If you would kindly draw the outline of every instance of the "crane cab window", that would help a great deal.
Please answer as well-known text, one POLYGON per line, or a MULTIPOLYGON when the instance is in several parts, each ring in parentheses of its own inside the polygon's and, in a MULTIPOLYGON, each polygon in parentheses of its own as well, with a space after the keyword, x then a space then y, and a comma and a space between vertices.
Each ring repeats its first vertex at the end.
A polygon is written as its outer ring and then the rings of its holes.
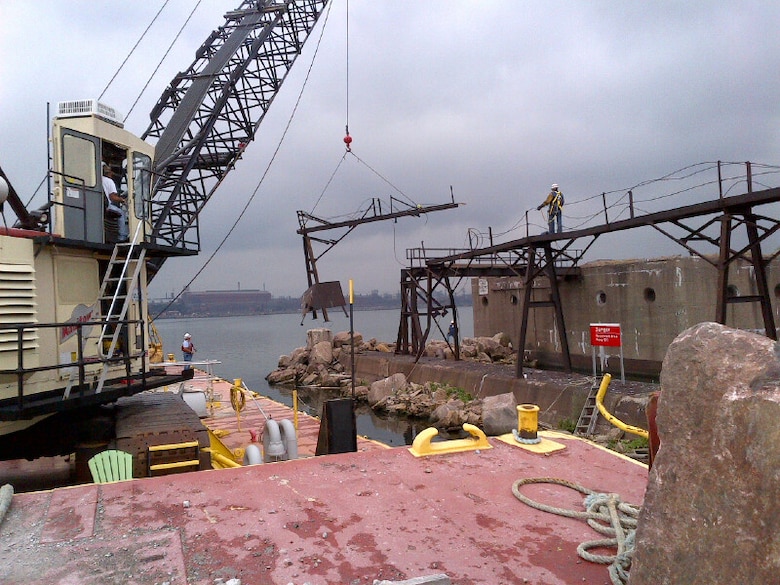
POLYGON ((95 187, 97 181, 95 160, 96 162, 96 146, 93 140, 83 138, 79 136, 71 134, 65 134, 63 137, 63 168, 66 180, 67 182, 76 183, 83 181, 84 187, 95 187))

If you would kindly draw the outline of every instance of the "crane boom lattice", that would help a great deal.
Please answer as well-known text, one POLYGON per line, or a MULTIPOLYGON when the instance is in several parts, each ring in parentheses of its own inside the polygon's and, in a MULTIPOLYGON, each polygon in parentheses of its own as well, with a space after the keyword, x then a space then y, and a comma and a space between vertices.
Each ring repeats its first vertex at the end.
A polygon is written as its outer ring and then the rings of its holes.
POLYGON ((198 214, 253 139, 260 123, 326 5, 328 0, 299 0, 290 2, 246 0, 238 8, 225 15, 225 23, 211 34, 198 50, 191 66, 173 79, 151 113, 151 123, 142 138, 157 139, 154 167, 156 181, 151 200, 152 240, 158 245, 192 249, 199 249, 197 222, 198 214))

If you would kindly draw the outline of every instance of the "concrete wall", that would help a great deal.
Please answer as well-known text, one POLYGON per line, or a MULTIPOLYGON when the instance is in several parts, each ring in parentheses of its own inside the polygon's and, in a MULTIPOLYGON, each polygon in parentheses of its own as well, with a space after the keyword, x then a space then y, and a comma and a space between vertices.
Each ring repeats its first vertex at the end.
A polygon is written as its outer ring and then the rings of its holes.
MULTIPOLYGON (((582 266, 582 277, 559 282, 567 338, 574 367, 588 370, 592 364, 589 324, 594 323, 620 323, 623 337, 623 354, 626 371, 653 376, 657 375, 668 346, 680 332, 700 322, 714 321, 717 293, 717 270, 713 265, 698 257, 673 257, 647 260, 596 261, 582 266)), ((477 279, 472 283, 475 336, 491 336, 499 332, 507 332, 516 348, 519 337, 524 294, 522 277, 477 279)), ((531 308, 525 350, 544 364, 560 364, 561 347, 552 308, 531 308)), ((726 326, 764 333, 759 303, 739 303, 728 305, 726 326)), ((729 283, 736 295, 756 295, 752 267, 744 262, 734 262, 730 268, 729 283)), ((777 296, 780 290, 778 263, 776 259, 767 272, 775 319, 777 323, 777 296)), ((546 278, 540 277, 534 283, 533 300, 550 299, 550 287, 546 278)), ((619 372, 619 348, 607 348, 608 372, 619 372)))

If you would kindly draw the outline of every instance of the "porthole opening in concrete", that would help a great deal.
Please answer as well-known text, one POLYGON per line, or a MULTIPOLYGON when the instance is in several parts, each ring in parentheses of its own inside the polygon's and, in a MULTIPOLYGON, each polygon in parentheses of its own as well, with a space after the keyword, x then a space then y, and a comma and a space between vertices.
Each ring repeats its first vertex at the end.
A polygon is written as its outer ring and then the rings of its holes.
POLYGON ((510 295, 510 303, 513 305, 517 305, 519 301, 516 295, 510 295))
POLYGON ((727 287, 727 291, 726 292, 728 297, 732 298, 735 297, 739 297, 740 295, 739 289, 735 285, 731 284, 730 283, 727 287))
POLYGON ((644 293, 643 294, 645 301, 650 302, 654 302, 656 299, 656 294, 654 289, 650 287, 648 287, 644 289, 644 293))
POLYGON ((776 284, 774 288, 774 293, 776 298, 780 298, 780 284, 776 284))
POLYGON ((488 299, 486 296, 482 296, 484 297, 481 297, 481 303, 483 306, 487 306, 488 304, 488 299))
POLYGON ((607 300, 607 297, 605 292, 603 291, 599 291, 596 295, 596 301, 597 305, 605 305, 607 300))

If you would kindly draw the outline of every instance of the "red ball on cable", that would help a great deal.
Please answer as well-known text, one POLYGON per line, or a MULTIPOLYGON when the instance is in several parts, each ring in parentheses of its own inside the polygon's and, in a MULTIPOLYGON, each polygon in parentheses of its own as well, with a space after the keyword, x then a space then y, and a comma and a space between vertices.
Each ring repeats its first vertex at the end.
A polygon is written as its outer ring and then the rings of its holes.
POLYGON ((344 138, 343 140, 346 146, 347 150, 351 150, 350 147, 351 144, 353 139, 352 138, 348 133, 344 138))

